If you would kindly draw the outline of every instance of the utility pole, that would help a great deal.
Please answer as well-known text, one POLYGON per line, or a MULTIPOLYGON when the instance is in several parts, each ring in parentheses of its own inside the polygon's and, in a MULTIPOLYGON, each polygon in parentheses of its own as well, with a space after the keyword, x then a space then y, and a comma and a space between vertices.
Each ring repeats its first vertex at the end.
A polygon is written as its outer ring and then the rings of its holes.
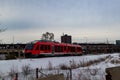
POLYGON ((109 48, 108 44, 109 44, 108 38, 106 39, 107 43, 107 50, 106 48, 107 52, 108 54, 109 48))
POLYGON ((14 43, 14 35, 13 37, 13 45, 14 43))

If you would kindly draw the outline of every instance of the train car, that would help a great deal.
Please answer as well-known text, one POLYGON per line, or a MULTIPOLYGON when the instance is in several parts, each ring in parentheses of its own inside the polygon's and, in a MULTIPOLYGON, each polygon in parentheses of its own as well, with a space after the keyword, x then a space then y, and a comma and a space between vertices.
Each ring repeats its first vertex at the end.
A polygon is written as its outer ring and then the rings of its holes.
POLYGON ((27 44, 24 50, 24 53, 26 57, 33 57, 48 56, 53 56, 68 55, 81 55, 82 53, 82 49, 80 45, 69 44, 56 42, 41 40, 37 40, 39 41, 34 41, 30 43, 27 44))

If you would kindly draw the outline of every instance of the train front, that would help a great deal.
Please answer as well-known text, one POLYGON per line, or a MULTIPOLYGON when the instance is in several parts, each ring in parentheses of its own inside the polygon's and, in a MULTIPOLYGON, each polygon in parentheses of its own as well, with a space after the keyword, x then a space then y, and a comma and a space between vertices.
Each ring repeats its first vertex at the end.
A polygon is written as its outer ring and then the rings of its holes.
POLYGON ((26 45, 24 51, 25 57, 29 57, 27 58, 32 57, 34 45, 33 43, 30 43, 26 45))

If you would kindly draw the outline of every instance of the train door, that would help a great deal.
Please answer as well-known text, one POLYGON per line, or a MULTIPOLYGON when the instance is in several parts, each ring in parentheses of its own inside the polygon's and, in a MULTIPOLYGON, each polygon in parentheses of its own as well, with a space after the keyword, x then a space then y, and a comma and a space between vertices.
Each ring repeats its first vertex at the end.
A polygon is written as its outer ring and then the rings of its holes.
POLYGON ((55 50, 55 48, 53 44, 52 46, 52 54, 54 54, 55 50))
POLYGON ((36 55, 39 55, 40 53, 40 46, 41 45, 37 44, 35 50, 36 55))

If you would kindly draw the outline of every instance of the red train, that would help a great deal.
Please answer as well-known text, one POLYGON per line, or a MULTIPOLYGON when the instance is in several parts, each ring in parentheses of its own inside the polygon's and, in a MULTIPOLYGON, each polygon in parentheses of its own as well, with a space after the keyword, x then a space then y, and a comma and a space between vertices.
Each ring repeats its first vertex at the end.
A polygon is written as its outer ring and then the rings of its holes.
POLYGON ((82 49, 80 45, 71 44, 61 43, 49 41, 39 40, 37 41, 35 41, 30 43, 26 45, 24 52, 26 56, 27 57, 31 57, 46 56, 56 56, 59 55, 57 56, 64 55, 81 55, 82 53, 82 49))

